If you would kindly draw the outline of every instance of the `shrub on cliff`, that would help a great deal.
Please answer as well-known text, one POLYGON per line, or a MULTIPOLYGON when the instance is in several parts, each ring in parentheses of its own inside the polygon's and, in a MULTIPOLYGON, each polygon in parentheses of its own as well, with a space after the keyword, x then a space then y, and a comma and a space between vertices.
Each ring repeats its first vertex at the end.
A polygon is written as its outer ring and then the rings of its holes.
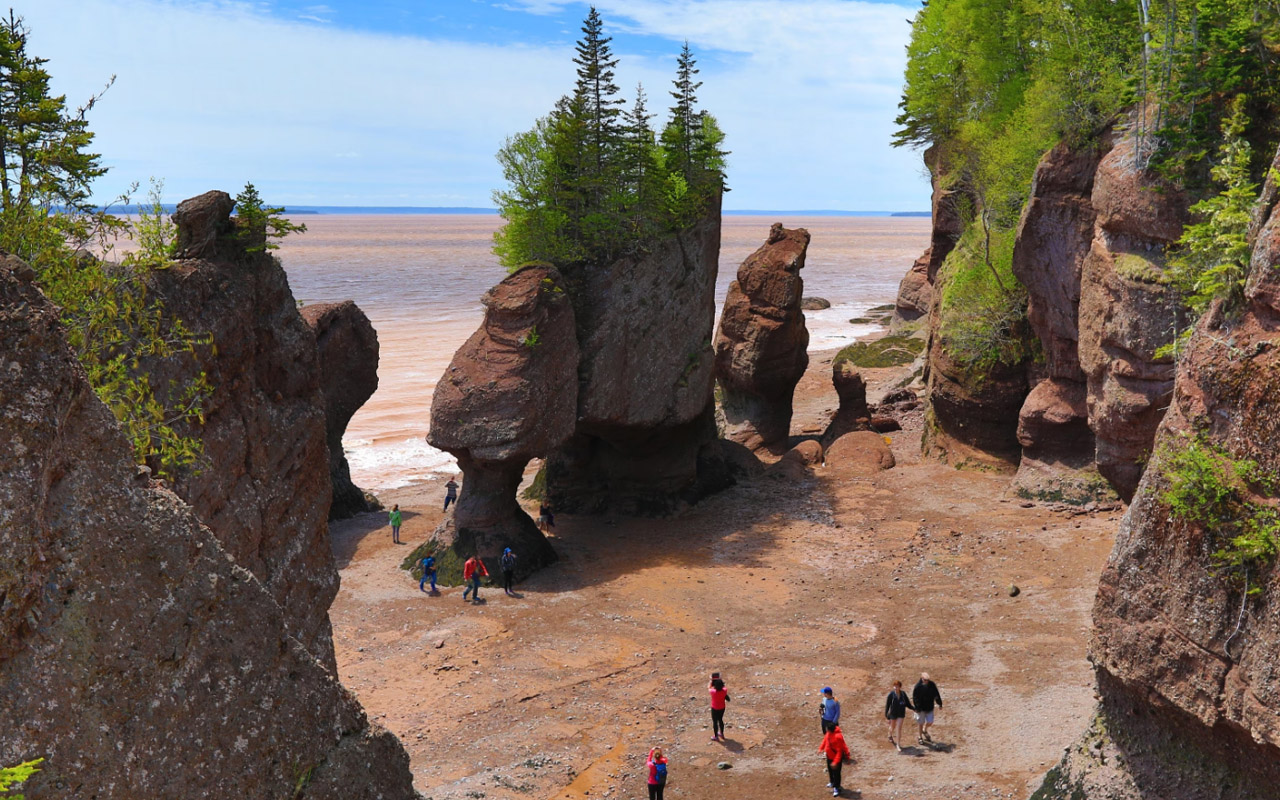
POLYGON ((531 261, 548 261, 564 269, 586 263, 606 261, 643 249, 646 242, 665 232, 682 229, 701 216, 723 189, 726 150, 721 149, 724 137, 713 116, 696 108, 697 64, 686 42, 679 57, 670 118, 659 136, 652 127, 643 88, 639 86, 633 107, 624 112, 614 72, 617 63, 594 6, 585 19, 575 61, 578 77, 572 93, 561 98, 549 115, 536 121, 533 128, 508 138, 497 157, 509 187, 494 192, 494 200, 507 224, 495 234, 494 250, 503 265, 514 268, 531 261))

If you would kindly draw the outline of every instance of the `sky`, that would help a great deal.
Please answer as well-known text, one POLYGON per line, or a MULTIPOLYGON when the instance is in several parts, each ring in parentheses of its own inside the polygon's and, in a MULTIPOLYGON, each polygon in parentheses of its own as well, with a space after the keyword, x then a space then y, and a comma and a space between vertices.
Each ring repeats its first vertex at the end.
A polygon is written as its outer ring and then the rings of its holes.
MULTIPOLYGON (((164 180, 164 201, 174 202, 216 187, 234 193, 251 180, 269 203, 302 205, 487 207, 503 180, 494 155, 507 137, 531 127, 574 82, 573 47, 589 4, 562 0, 309 0, 12 0, 31 30, 29 51, 48 60, 55 90, 77 106, 116 75, 115 83, 89 115, 96 148, 112 171, 95 186, 98 200, 109 200, 134 181, 164 180)), ((914 3, 855 0, 596 0, 619 63, 616 77, 628 101, 642 82, 654 111, 666 111, 676 54, 687 39, 699 62, 699 105, 717 116, 731 151, 726 209, 927 211, 930 191, 918 151, 890 147, 914 3)))

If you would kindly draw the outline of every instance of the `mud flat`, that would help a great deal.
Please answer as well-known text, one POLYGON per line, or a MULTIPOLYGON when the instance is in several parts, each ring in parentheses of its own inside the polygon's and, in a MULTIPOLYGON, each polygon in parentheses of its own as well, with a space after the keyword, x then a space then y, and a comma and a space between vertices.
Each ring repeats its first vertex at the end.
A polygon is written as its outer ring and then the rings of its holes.
MULTIPOLYGON (((950 467, 920 458, 921 415, 913 411, 890 437, 898 467, 866 477, 827 462, 799 480, 766 474, 704 501, 682 517, 662 520, 560 516, 553 543, 562 561, 519 585, 516 598, 489 587, 480 606, 461 601, 461 587, 428 597, 398 564, 439 523, 443 491, 438 483, 396 489, 380 497, 404 508, 403 546, 393 545, 382 514, 361 515, 331 527, 343 585, 331 610, 340 676, 374 718, 400 736, 411 755, 416 787, 430 798, 618 798, 644 795, 643 756, 655 743, 666 747, 672 764, 668 797, 754 799, 820 796, 824 784, 817 707, 820 688, 831 684, 844 705, 842 722, 854 761, 845 767, 845 796, 866 798, 1026 798, 1088 722, 1094 707, 1093 673, 1085 659, 1091 605, 1121 512, 1056 511, 1007 496, 1008 477, 950 467), (905 747, 899 755, 886 739, 882 700, 894 678, 912 685, 922 669, 938 680, 945 702, 934 729, 935 748, 905 747), (722 671, 731 691, 726 744, 711 743, 705 686, 710 671, 722 671)), ((792 434, 819 431, 836 403, 828 354, 815 354, 797 392, 792 434)), ((872 402, 907 373, 900 369, 865 371, 872 402)))

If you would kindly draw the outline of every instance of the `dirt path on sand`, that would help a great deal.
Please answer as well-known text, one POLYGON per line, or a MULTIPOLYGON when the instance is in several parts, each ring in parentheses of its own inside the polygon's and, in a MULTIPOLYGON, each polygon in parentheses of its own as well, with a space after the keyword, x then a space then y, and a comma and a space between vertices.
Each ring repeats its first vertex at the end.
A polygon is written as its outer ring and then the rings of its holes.
MULTIPOLYGON (((411 547, 392 545, 383 515, 367 515, 332 526, 343 586, 331 611, 341 678, 375 719, 400 736, 410 753, 418 789, 429 798, 632 798, 645 796, 643 758, 654 743, 666 747, 671 763, 667 798, 755 800, 821 796, 825 782, 817 710, 820 687, 831 684, 843 706, 843 726, 854 760, 844 769, 845 796, 866 798, 1024 798, 1085 725, 1093 707, 1092 673, 1084 658, 1093 594, 1117 525, 1118 513, 1072 516, 1002 498, 1008 478, 920 463, 918 424, 893 436, 898 468, 858 480, 829 464, 798 484, 765 477, 710 499, 677 520, 641 520, 560 517, 555 543, 561 562, 519 586, 516 598, 488 588, 480 606, 462 602, 461 587, 428 597, 397 567, 411 547), (944 698, 931 749, 912 744, 898 754, 886 740, 882 701, 894 678, 910 687, 923 669, 933 674, 944 698), (722 672, 730 688, 726 743, 711 743, 706 681, 713 669, 722 672)), ((388 493, 406 511, 402 538, 411 545, 424 541, 440 518, 439 486, 388 493)), ((836 403, 829 386, 829 361, 815 358, 797 401, 797 433, 836 403)))

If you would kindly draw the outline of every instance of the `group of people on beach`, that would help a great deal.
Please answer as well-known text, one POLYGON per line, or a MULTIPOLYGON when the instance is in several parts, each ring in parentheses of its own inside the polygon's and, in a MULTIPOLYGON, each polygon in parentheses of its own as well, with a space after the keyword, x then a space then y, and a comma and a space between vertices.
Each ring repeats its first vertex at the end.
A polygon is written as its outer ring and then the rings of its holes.
MULTIPOLYGON (((464 563, 463 580, 465 587, 463 597, 464 601, 470 596, 473 602, 480 602, 479 591, 481 580, 490 576, 486 567, 478 554, 472 556, 464 563)), ((439 594, 437 587, 437 563, 434 553, 429 552, 418 561, 421 572, 419 590, 427 593, 426 584, 430 584, 430 594, 439 594)), ((516 556, 511 548, 506 547, 500 558, 504 593, 514 597, 514 581, 516 556)), ((537 524, 541 532, 548 533, 555 526, 554 517, 550 504, 544 500, 540 506, 537 524)), ((400 533, 403 517, 399 505, 395 504, 389 513, 388 520, 394 544, 401 544, 400 533)), ((446 513, 449 506, 457 502, 458 486, 455 475, 445 485, 446 492, 443 509, 446 513)))
MULTIPOLYGON (((918 727, 918 743, 928 745, 933 741, 929 731, 934 722, 936 709, 943 707, 939 689, 927 672, 922 674, 909 697, 903 689, 901 681, 895 681, 886 699, 885 715, 889 728, 889 740, 901 752, 901 729, 907 710, 913 710, 918 727)), ((819 752, 823 753, 828 779, 827 785, 834 798, 842 794, 842 766, 852 756, 840 728, 841 706, 830 686, 822 688, 819 710, 822 736, 819 752)), ((724 713, 731 699, 726 684, 719 672, 713 672, 708 685, 712 726, 712 742, 725 742, 724 713)), ((662 800, 668 774, 668 761, 661 746, 650 749, 646 765, 650 800, 662 800)))

